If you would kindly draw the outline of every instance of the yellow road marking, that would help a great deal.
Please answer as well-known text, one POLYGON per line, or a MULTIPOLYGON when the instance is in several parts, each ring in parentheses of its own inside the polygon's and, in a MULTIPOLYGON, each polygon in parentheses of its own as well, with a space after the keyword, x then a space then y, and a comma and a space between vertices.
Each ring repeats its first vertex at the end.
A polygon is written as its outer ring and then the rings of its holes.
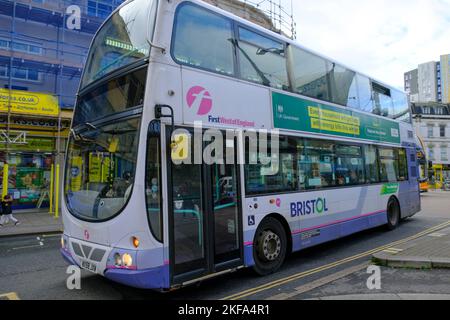
POLYGON ((264 300, 284 300, 291 299, 302 294, 313 290, 348 276, 354 273, 368 268, 372 264, 369 262, 362 263, 364 264, 351 267, 336 273, 330 275, 312 282, 306 284, 299 287, 295 288, 293 292, 288 293, 284 293, 273 296, 264 300))
POLYGON ((8 300, 20 300, 20 299, 17 293, 13 292, 9 293, 3 294, 0 294, 0 298, 6 298, 8 300))
POLYGON ((336 262, 306 271, 283 278, 264 284, 254 288, 248 289, 238 293, 223 298, 220 300, 238 300, 273 288, 314 274, 320 272, 325 271, 344 264, 366 257, 378 252, 403 244, 429 234, 433 233, 450 225, 450 221, 449 221, 423 231, 411 237, 394 242, 350 257, 341 260, 336 262))

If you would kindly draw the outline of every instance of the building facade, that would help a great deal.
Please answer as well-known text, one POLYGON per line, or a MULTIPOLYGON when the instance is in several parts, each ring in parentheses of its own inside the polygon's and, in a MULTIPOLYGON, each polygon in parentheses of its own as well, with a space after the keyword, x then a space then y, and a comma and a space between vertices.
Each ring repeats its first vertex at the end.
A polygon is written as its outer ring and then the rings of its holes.
POLYGON ((3 191, 4 179, 8 181, 7 192, 14 197, 14 209, 31 209, 48 205, 49 186, 51 179, 58 179, 55 175, 51 176, 51 169, 62 163, 62 156, 68 134, 77 91, 84 63, 92 37, 105 19, 123 0, 20 0, 14 1, 0 0, 0 169, 2 173, 0 179, 3 191))
POLYGON ((437 89, 438 81, 438 62, 429 62, 427 63, 423 63, 418 66, 418 74, 419 102, 438 102, 438 87, 437 89))
POLYGON ((436 180, 440 181, 447 178, 450 178, 450 105, 446 104, 432 103, 412 103, 412 111, 417 135, 421 138, 424 144, 427 159, 433 163, 433 168, 430 172, 436 180))
POLYGON ((409 95, 411 103, 419 102, 419 76, 418 69, 416 69, 405 73, 405 92, 409 95))
POLYGON ((441 58, 440 63, 440 67, 441 75, 440 73, 441 82, 442 102, 448 104, 450 104, 450 54, 446 55, 442 55, 441 58))
POLYGON ((413 103, 427 103, 431 102, 449 104, 450 102, 450 54, 440 56, 440 61, 433 61, 421 64, 415 69, 404 74, 404 89, 409 95, 410 101, 413 103))

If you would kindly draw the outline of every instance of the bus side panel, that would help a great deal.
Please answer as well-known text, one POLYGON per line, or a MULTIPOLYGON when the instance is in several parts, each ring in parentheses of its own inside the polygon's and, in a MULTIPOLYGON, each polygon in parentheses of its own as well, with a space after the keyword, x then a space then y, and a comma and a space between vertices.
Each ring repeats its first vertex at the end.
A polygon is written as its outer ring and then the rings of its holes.
MULTIPOLYGON (((297 251, 388 223, 386 211, 388 201, 391 195, 381 195, 382 185, 378 185, 310 192, 263 197, 246 198, 244 221, 245 239, 245 263, 248 267, 254 264, 252 253, 254 237, 257 227, 267 215, 276 213, 284 217, 289 225, 293 243, 293 251, 297 251)), ((395 196, 399 195, 397 191, 395 196)))

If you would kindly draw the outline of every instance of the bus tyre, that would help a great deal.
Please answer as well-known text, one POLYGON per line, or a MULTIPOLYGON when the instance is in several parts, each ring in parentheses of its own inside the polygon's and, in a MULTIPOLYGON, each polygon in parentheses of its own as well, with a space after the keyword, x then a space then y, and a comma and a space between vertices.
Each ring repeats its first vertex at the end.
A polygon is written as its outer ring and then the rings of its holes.
POLYGON ((262 276, 268 275, 277 272, 283 264, 286 257, 287 247, 287 238, 286 233, 281 223, 277 219, 269 217, 269 218, 264 219, 258 228, 256 234, 253 249, 253 255, 255 263, 254 269, 256 273, 262 276))
POLYGON ((397 228, 400 222, 400 208, 397 200, 393 198, 391 198, 388 203, 387 208, 387 218, 388 222, 386 226, 389 231, 391 231, 397 228))

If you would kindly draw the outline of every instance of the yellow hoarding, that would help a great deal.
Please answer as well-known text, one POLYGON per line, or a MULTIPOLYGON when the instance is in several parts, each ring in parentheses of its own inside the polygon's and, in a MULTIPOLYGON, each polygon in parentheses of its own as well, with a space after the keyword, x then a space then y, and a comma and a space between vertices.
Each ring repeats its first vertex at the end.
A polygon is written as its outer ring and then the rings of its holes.
POLYGON ((15 90, 3 89, 0 88, 0 112, 8 112, 8 106, 11 105, 11 113, 31 115, 58 116, 59 110, 58 101, 56 97, 48 94, 15 90))

